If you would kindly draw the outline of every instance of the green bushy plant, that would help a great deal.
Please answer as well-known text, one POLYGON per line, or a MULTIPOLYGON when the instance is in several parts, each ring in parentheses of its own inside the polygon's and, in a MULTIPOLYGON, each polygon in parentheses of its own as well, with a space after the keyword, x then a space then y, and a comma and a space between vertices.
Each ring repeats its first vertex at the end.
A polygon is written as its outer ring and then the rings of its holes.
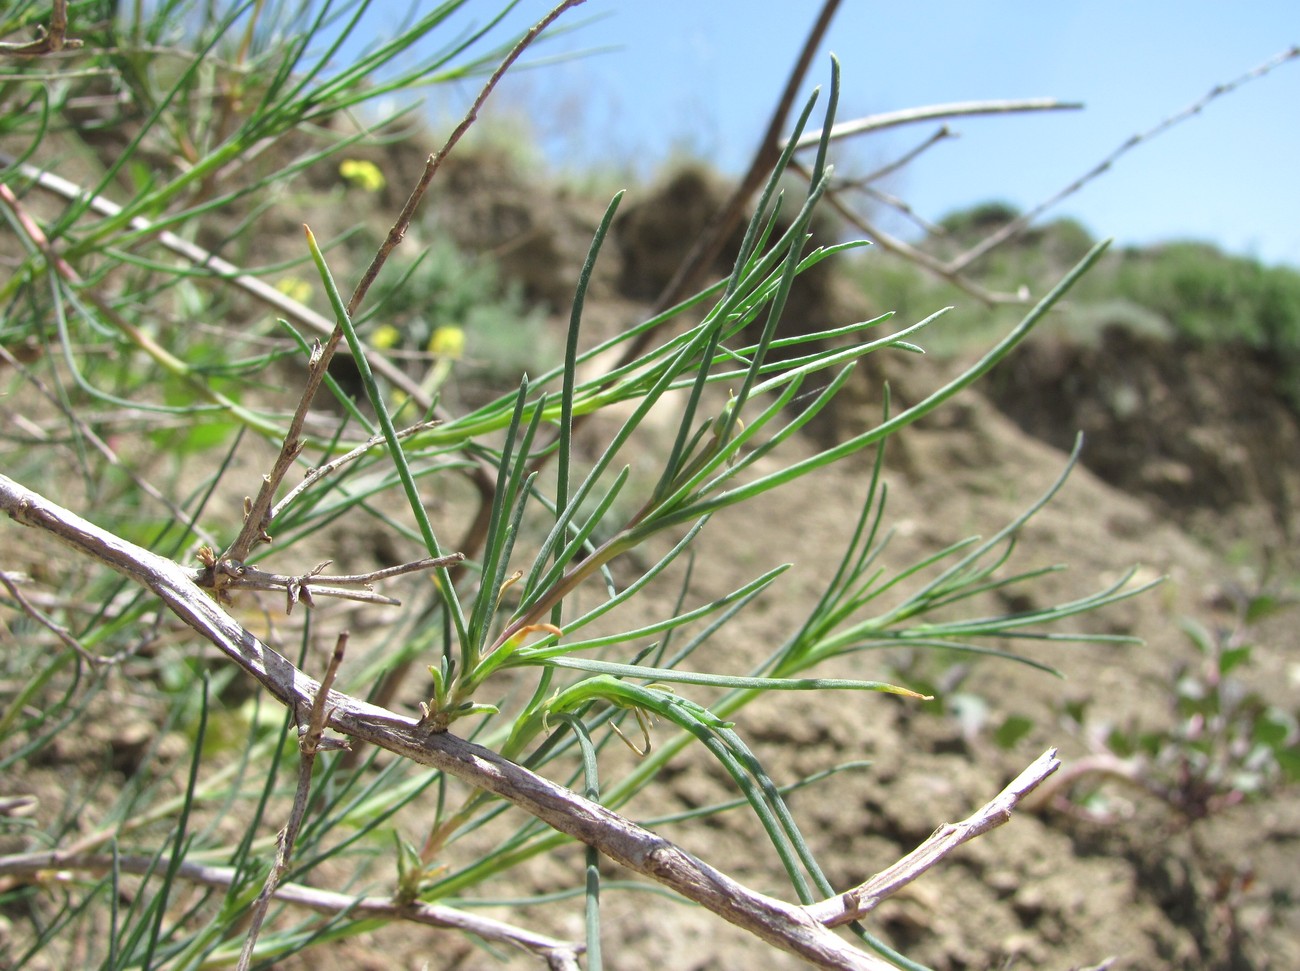
POLYGON ((1162 316, 1173 332, 1197 344, 1235 343, 1268 354, 1280 371, 1282 392, 1294 403, 1300 403, 1300 272, 1285 266, 1268 267, 1253 259, 1227 255, 1211 245, 1179 242, 1144 251, 1125 252, 1117 257, 1118 266, 1107 275, 1116 293, 1162 316))
MULTIPOLYGON (((1012 614, 961 617, 983 595, 1034 582, 1046 571, 1011 566, 1017 534, 1041 503, 988 539, 961 540, 900 569, 881 566, 888 533, 880 451, 888 438, 967 388, 1010 352, 1101 254, 1100 246, 966 371, 919 402, 810 457, 788 458, 782 447, 836 397, 858 358, 879 351, 909 352, 939 313, 880 336, 881 317, 787 338, 774 336, 793 278, 852 245, 805 250, 808 225, 828 183, 828 135, 820 141, 806 198, 785 199, 776 187, 817 99, 808 103, 754 210, 729 277, 599 344, 583 341, 586 288, 620 199, 611 201, 579 280, 560 362, 519 376, 514 390, 459 411, 439 399, 441 361, 414 378, 365 341, 357 326, 370 276, 347 301, 334 281, 339 261, 308 231, 305 247, 327 317, 325 344, 307 339, 321 317, 258 281, 285 267, 235 268, 192 243, 218 213, 247 212, 233 235, 249 234, 289 180, 352 142, 323 128, 335 116, 387 91, 473 75, 503 58, 483 30, 440 47, 434 59, 385 73, 465 5, 449 2, 350 63, 331 67, 368 4, 187 4, 177 0, 128 13, 109 3, 74 4, 89 84, 114 90, 108 114, 85 123, 76 85, 39 60, 4 83, 6 133, 21 143, 0 184, 17 254, 0 294, 9 422, 0 504, 18 523, 6 529, 5 602, 24 646, 7 659, 0 711, 0 769, 35 784, 42 764, 73 758, 62 746, 71 729, 91 759, 117 760, 120 780, 91 769, 52 810, 32 816, 24 793, 5 801, 6 854, 0 857, 0 901, 23 925, 3 960, 16 969, 76 961, 105 968, 271 966, 294 953, 405 919, 535 953, 553 967, 601 966, 600 854, 708 906, 775 945, 832 968, 917 967, 859 926, 872 895, 830 886, 779 787, 745 741, 745 708, 768 691, 887 693, 917 699, 916 691, 878 679, 820 677, 827 663, 897 645, 1013 658, 1018 639, 1124 640, 1061 630, 1060 623, 1140 592, 1127 578, 1078 601, 1012 614), (746 671, 718 670, 705 650, 741 611, 778 588, 783 566, 702 602, 683 568, 711 516, 872 449, 878 454, 835 572, 800 624, 746 671), (757 818, 798 905, 755 894, 616 813, 693 743, 705 749, 737 787, 735 803, 694 810, 694 822, 738 804, 757 818), (556 940, 510 924, 475 919, 464 904, 496 895, 522 864, 577 839, 590 848, 571 885, 586 913, 585 942, 556 940), (360 576, 330 574, 314 560, 313 540, 332 531, 419 550, 417 559, 360 576), (649 414, 676 398, 672 439, 648 479, 632 477, 626 455, 641 442, 649 414), (41 151, 56 130, 91 174, 48 215, 41 201, 64 154, 41 151), (317 606, 338 596, 391 612, 356 645, 317 606), (459 540, 448 543, 430 498, 452 479, 472 494, 459 540), (23 552, 19 526, 58 536, 81 557, 45 561, 23 552), (414 664, 431 677, 418 714, 392 700, 394 677, 414 664), (329 355, 342 346, 352 355, 367 400, 356 402, 328 377, 329 355), (401 608, 370 587, 405 572, 429 574, 401 608), (679 585, 672 610, 626 619, 656 582, 679 585), (256 168, 268 143, 307 135, 291 164, 256 168), (112 720, 131 708, 160 727, 133 744, 112 720), (596 412, 610 419, 594 451, 577 448, 575 430, 596 412), (247 605, 255 590, 281 598, 293 619, 272 621, 247 605), (238 326, 216 315, 236 299, 274 307, 241 310, 238 326), (309 409, 318 384, 339 404, 329 416, 309 409), (866 947, 850 946, 829 929, 851 922, 866 947), (280 449, 265 475, 252 442, 280 449), (109 128, 125 139, 107 154, 95 140, 109 128), (31 581, 72 596, 33 598, 31 581), (804 380, 823 371, 819 392, 801 396, 804 380), (610 757, 624 742, 640 755, 634 762, 610 757), (96 725, 107 725, 106 755, 94 745, 96 725), (314 647, 322 638, 336 644, 328 663, 314 647), (215 669, 201 642, 224 655, 215 669)), ((994 824, 1052 764, 1050 759, 962 831, 965 839, 994 824)), ((389 295, 389 308, 421 303, 416 270, 389 295)), ((833 71, 823 130, 833 121, 839 70, 833 71)), ((5 26, 29 24, 40 10, 26 3, 5 26)))
MULTIPOLYGON (((1100 324, 1117 323, 1206 345, 1237 344, 1266 353, 1280 366, 1285 394, 1296 401, 1296 379, 1300 365, 1300 273, 1288 266, 1267 266, 1255 259, 1225 254, 1210 244, 1184 242, 1126 249, 1109 255, 1074 293, 1068 307, 1063 309, 1053 328, 1082 341, 1090 340, 1100 324)), ((1037 292, 1082 257, 1094 243, 1087 229, 1074 220, 1064 217, 1026 231, 981 259, 970 272, 972 278, 995 293, 1037 292)), ((860 286, 867 295, 905 313, 931 302, 956 302, 962 291, 909 262, 873 254, 858 260, 860 286)), ((990 202, 948 215, 922 247, 946 260, 1021 214, 1008 203, 990 202)), ((1016 307, 994 305, 973 310, 974 319, 960 338, 942 338, 933 349, 957 353, 975 346, 1014 321, 1016 307)))

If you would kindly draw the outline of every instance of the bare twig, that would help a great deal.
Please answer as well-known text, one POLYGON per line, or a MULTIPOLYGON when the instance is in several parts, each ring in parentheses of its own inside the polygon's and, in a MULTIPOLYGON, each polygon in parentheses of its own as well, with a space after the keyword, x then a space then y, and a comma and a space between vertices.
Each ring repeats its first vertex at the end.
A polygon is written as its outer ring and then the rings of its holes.
POLYGON ((48 30, 38 26, 36 39, 26 43, 16 43, 0 42, 0 55, 20 57, 31 57, 81 48, 84 43, 81 39, 67 38, 68 21, 67 16, 67 0, 53 0, 48 30))
POLYGON ((901 198, 872 185, 864 185, 856 189, 878 203, 893 210, 927 234, 942 235, 945 231, 941 225, 931 222, 915 210, 911 205, 901 198))
MULTIPOLYGON (((272 522, 302 493, 317 482, 336 471, 346 464, 359 458, 378 445, 383 444, 386 440, 383 435, 376 435, 364 443, 341 456, 323 465, 309 470, 303 480, 274 505, 270 512, 272 522)), ((398 432, 397 439, 402 440, 416 433, 436 426, 439 421, 428 421, 409 427, 398 432)))
MULTIPOLYGON (((849 945, 804 908, 753 891, 648 830, 484 748, 446 732, 432 733, 418 721, 337 691, 328 691, 240 625, 193 582, 192 574, 171 561, 127 542, 0 474, 0 508, 21 524, 47 532, 67 545, 154 591, 179 618, 219 648, 305 722, 320 697, 327 697, 329 727, 419 763, 436 767, 471 785, 500 796, 558 831, 597 849, 611 859, 695 901, 775 947, 797 955, 819 967, 881 971, 890 965, 849 945)), ((926 852, 932 854, 976 835, 977 823, 926 852)), ((1029 773, 1011 787, 1017 796, 1030 786, 1029 773)), ((908 866, 919 873, 919 861, 908 866)))
POLYGON ((535 25, 529 29, 489 78, 466 114, 452 132, 441 149, 428 157, 424 171, 384 241, 353 292, 347 306, 348 315, 354 314, 391 253, 403 239, 429 185, 445 158, 477 119, 479 112, 497 84, 528 46, 565 11, 581 4, 585 0, 563 0, 535 25))
MULTIPOLYGON (((507 945, 542 957, 555 971, 578 971, 576 957, 584 951, 582 944, 555 939, 503 922, 445 906, 417 901, 405 905, 383 897, 358 897, 293 883, 279 885, 274 891, 274 900, 331 916, 346 913, 361 917, 397 920, 472 934, 485 941, 507 945)), ((8 883, 16 878, 58 880, 71 872, 102 872, 117 868, 120 872, 141 875, 153 873, 161 866, 170 869, 171 861, 147 856, 71 853, 55 851, 0 857, 0 875, 8 883)), ((176 865, 176 877, 195 884, 219 888, 227 887, 244 876, 233 867, 209 866, 183 860, 176 865)))
POLYGON ((300 436, 316 392, 326 376, 331 359, 343 335, 342 326, 337 324, 324 346, 318 341, 313 345, 308 362, 308 377, 271 472, 265 475, 256 497, 245 501, 244 520, 239 534, 223 555, 223 559, 238 562, 245 560, 256 543, 269 543, 273 540, 268 531, 272 524, 271 511, 276 492, 304 447, 300 436))
POLYGON ((41 378, 10 353, 4 346, 0 344, 0 359, 18 372, 44 397, 62 413, 67 421, 75 427, 81 437, 103 456, 108 465, 124 472, 141 491, 162 505, 181 523, 201 541, 211 544, 216 541, 196 520, 129 465, 123 463, 114 450, 95 432, 93 428, 45 385, 41 378))
POLYGON ((315 595, 392 606, 400 605, 400 600, 372 593, 369 585, 380 580, 410 573, 450 567, 463 562, 465 556, 460 552, 434 558, 427 558, 362 574, 344 575, 325 575, 321 572, 330 562, 322 563, 306 574, 293 576, 272 573, 226 559, 217 559, 209 550, 206 554, 201 549, 200 556, 207 568, 197 581, 202 587, 223 592, 236 589, 285 590, 287 597, 287 614, 300 600, 310 606, 315 595), (347 589, 358 586, 364 589, 347 589))
POLYGON ((1284 63, 1300 56, 1300 46, 1293 46, 1234 80, 1215 86, 1205 96, 1146 131, 1132 135, 1094 167, 1054 195, 1000 228, 985 239, 948 263, 946 268, 950 273, 958 274, 995 247, 1021 232, 1045 211, 1077 191, 1105 172, 1121 157, 1134 148, 1201 112, 1212 101, 1246 83, 1261 77, 1284 63))
POLYGON ((1061 766, 1055 749, 1049 749, 1019 775, 995 798, 962 823, 942 825, 917 849, 857 887, 837 896, 806 907, 811 916, 827 926, 839 926, 862 918, 884 900, 921 875, 964 843, 1009 821, 1012 811, 1022 799, 1061 766))
POLYGON ((237 966, 238 971, 247 971, 252 960, 257 938, 280 880, 288 869, 294 845, 307 809, 316 754, 321 746, 328 714, 326 700, 343 659, 349 634, 345 631, 340 633, 326 671, 311 707, 310 720, 302 728, 299 741, 300 754, 297 786, 288 821, 279 835, 276 858, 259 895, 252 908, 249 928, 237 966))
POLYGON ((1024 302, 1020 296, 989 291, 961 274, 953 272, 939 259, 914 246, 883 231, 859 211, 851 207, 837 194, 828 194, 826 198, 831 207, 850 224, 866 235, 871 241, 885 250, 892 252, 942 278, 972 296, 990 306, 1001 303, 1024 302))
POLYGON ((95 655, 84 647, 64 626, 59 624, 30 602, 23 594, 14 579, 5 570, 0 570, 0 582, 26 614, 53 633, 63 643, 85 661, 93 666, 99 666, 109 663, 108 659, 95 655))
MULTIPOLYGON (((832 126, 829 138, 835 140, 915 123, 963 116, 1081 109, 1085 106, 1079 102, 1064 102, 1054 98, 966 102, 935 105, 901 110, 874 115, 832 126)), ((816 146, 820 140, 821 133, 802 136, 796 145, 800 150, 816 146)))
POLYGON ((946 125, 942 125, 922 142, 891 162, 863 176, 850 179, 838 180, 831 184, 832 191, 853 188, 863 189, 868 185, 885 177, 913 162, 925 152, 943 140, 961 137, 946 125))
MULTIPOLYGON (((835 125, 831 128, 830 139, 839 139, 919 122, 963 116, 1082 109, 1082 103, 1060 101, 1056 99, 1021 99, 1014 100, 953 103, 889 112, 835 125)), ((957 268, 886 232, 842 198, 842 187, 832 187, 826 198, 838 214, 883 249, 892 252, 940 277, 989 306, 1006 303, 1024 303, 1026 296, 992 292, 964 276, 957 268)), ((930 138, 895 162, 869 177, 873 179, 898 169, 938 142, 953 134, 944 125, 930 138)), ((815 146, 821 135, 807 135, 797 143, 800 149, 815 146)), ((808 170, 797 162, 792 162, 792 168, 806 179, 810 178, 808 170)))
MULTIPOLYGON (((955 258, 946 262, 882 230, 870 219, 846 203, 835 189, 827 194, 830 203, 841 216, 883 248, 945 280, 988 305, 1026 302, 1028 294, 1008 294, 989 291, 966 276, 967 269, 984 255, 1021 233, 1043 213, 1107 171, 1125 153, 1195 115, 1215 99, 1293 59, 1300 56, 1300 45, 1289 49, 1234 80, 1217 86, 1196 102, 1144 132, 1133 135, 1087 172, 1041 203, 1001 227, 955 258)), ((928 120, 981 114, 1052 110, 1070 110, 1083 107, 1080 103, 1041 99, 1013 101, 958 103, 890 112, 836 125, 831 129, 831 139, 842 138, 928 120)), ((886 170, 895 170, 938 140, 936 136, 886 170)), ((801 139, 797 146, 804 149, 817 143, 817 136, 809 135, 801 139)))

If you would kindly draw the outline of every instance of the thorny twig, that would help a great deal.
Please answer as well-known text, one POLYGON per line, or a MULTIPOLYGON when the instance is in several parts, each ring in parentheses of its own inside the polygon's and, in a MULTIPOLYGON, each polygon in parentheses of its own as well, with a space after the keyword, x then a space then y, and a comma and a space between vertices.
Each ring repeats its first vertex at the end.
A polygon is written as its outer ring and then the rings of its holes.
POLYGON ((19 57, 32 57, 82 48, 84 41, 67 37, 68 22, 67 15, 67 0, 52 0, 49 28, 36 27, 37 37, 32 41, 24 43, 0 42, 0 55, 19 57))
POLYGON ((276 491, 301 452, 305 444, 300 437, 309 410, 318 389, 327 374, 330 361, 343 333, 341 325, 337 325, 325 344, 315 341, 309 357, 307 381, 271 472, 264 477, 256 498, 245 500, 244 521, 239 534, 221 558, 238 562, 245 560, 256 543, 270 543, 273 539, 267 531, 272 524, 271 511, 276 491))
POLYGON ((1300 44, 1286 50, 1234 80, 1216 86, 1197 101, 1146 131, 1134 134, 1085 174, 1051 197, 1005 225, 985 239, 948 263, 945 268, 950 272, 959 274, 974 262, 994 248, 1025 229, 1046 210, 1074 193, 1105 172, 1122 156, 1140 144, 1153 138, 1202 111, 1212 101, 1246 83, 1263 76, 1284 63, 1300 56, 1300 44))
MULTIPOLYGON (((325 673, 311 706, 308 723, 302 727, 299 739, 300 756, 297 786, 288 821, 278 836, 276 858, 257 900, 252 907, 250 924, 237 967, 237 971, 248 971, 258 935, 280 880, 287 871, 297 837, 307 808, 316 753, 322 746, 326 722, 329 715, 326 700, 343 659, 349 635, 344 631, 339 634, 325 673)), ((342 747, 336 744, 329 747, 342 747)))
POLYGON ((452 567, 466 559, 461 552, 434 558, 427 558, 363 574, 341 575, 323 575, 323 571, 332 561, 324 562, 305 574, 294 576, 271 573, 225 557, 217 557, 209 547, 199 549, 199 558, 205 568, 195 574, 195 581, 199 586, 213 591, 224 599, 228 591, 240 589, 284 589, 287 599, 286 613, 291 613, 294 606, 301 601, 312 607, 314 595, 392 606, 400 605, 400 600, 372 593, 370 583, 408 573, 452 567))
MULTIPOLYGON (((875 880, 845 895, 804 908, 755 892, 650 831, 482 747, 446 732, 431 732, 417 721, 338 691, 328 691, 238 623, 194 583, 191 573, 169 560, 117 537, 0 474, 0 508, 18 523, 47 532, 82 555, 89 556, 155 592, 174 613, 265 686, 275 698, 295 712, 307 710, 323 696, 330 709, 327 724, 336 731, 453 775, 467 783, 506 799, 554 829, 601 851, 605 856, 693 900, 772 945, 820 967, 864 971, 884 971, 892 966, 844 942, 816 913, 837 920, 859 904, 875 880)), ((982 811, 965 824, 941 830, 938 837, 881 877, 880 895, 890 886, 901 885, 907 873, 927 868, 963 841, 1006 819, 1015 802, 1050 770, 1045 767, 1054 760, 1049 752, 992 803, 996 811, 982 811)))

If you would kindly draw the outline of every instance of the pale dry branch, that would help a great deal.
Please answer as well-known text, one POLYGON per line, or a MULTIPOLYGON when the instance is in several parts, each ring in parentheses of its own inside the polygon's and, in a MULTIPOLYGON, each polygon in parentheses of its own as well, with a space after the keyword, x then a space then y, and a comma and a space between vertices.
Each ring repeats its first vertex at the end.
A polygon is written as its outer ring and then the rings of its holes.
MULTIPOLYGON (((1025 231, 1042 214, 1109 170, 1124 154, 1202 111, 1210 102, 1300 56, 1300 46, 1293 46, 1238 78, 1215 87, 1197 101, 1144 132, 1134 134, 1084 174, 1031 209, 1002 226, 948 262, 881 230, 872 220, 848 204, 833 188, 827 195, 831 205, 847 221, 881 247, 947 281, 987 305, 1028 302, 1028 293, 1008 294, 988 291, 965 274, 971 265, 992 250, 1025 231)), ((957 103, 894 111, 838 124, 831 129, 830 138, 839 139, 928 120, 975 115, 1052 110, 1072 110, 1084 107, 1081 103, 1049 99, 957 103)), ((939 140, 938 134, 886 169, 894 171, 939 140)), ((808 134, 797 143, 800 150, 815 145, 819 137, 808 134)), ((946 125, 940 135, 947 134, 946 125)))
MULTIPOLYGON (((797 93, 804 80, 814 54, 838 8, 840 0, 825 0, 800 52, 750 164, 731 195, 715 213, 655 302, 654 313, 662 312, 700 286, 709 267, 721 251, 727 237, 739 223, 742 214, 789 142, 782 135, 797 93)), ((896 111, 833 125, 828 136, 833 140, 919 122, 964 116, 1082 109, 1082 103, 1044 98, 953 103, 896 111)), ((1021 296, 993 293, 945 267, 942 262, 913 246, 882 232, 833 193, 826 196, 839 213, 881 246, 941 276, 986 304, 1025 302, 1021 296)), ((643 354, 655 331, 645 331, 628 345, 619 364, 627 363, 643 354)), ((885 171, 894 171, 936 143, 953 135, 944 125, 939 132, 885 171)), ((800 150, 820 143, 821 132, 806 134, 796 144, 800 150)), ((792 165, 797 172, 801 167, 792 159, 792 165)))
POLYGON ((814 918, 827 926, 839 926, 861 919, 884 900, 920 876, 964 843, 1009 821, 1013 809, 1034 789, 1060 767, 1055 749, 1049 749, 1019 775, 995 798, 966 820, 956 824, 944 824, 914 851, 855 888, 806 908, 814 918))
MULTIPOLYGON (((921 216, 906 201, 879 188, 874 183, 907 166, 931 148, 944 140, 961 137, 944 124, 925 140, 894 160, 865 175, 832 179, 826 194, 833 198, 842 193, 859 192, 895 211, 927 233, 934 234, 941 233, 942 229, 921 216)), ((806 167, 797 162, 792 162, 792 168, 807 180, 810 176, 806 167)))
MULTIPOLYGON (((1022 113, 1042 111, 1079 110, 1085 106, 1079 102, 1067 102, 1049 98, 949 103, 894 111, 836 124, 830 130, 830 139, 835 140, 920 122, 975 115, 1022 113)), ((816 146, 820 140, 821 133, 804 135, 796 144, 800 150, 816 146)))
MULTIPOLYGON (((432 733, 416 720, 337 691, 327 690, 235 621, 195 583, 193 574, 167 559, 125 541, 0 474, 0 507, 19 523, 49 533, 82 555, 91 557, 153 591, 185 623, 216 646, 305 722, 322 696, 329 707, 328 726, 338 732, 378 746, 410 760, 442 770, 475 787, 500 796, 556 830, 598 850, 612 860, 671 889, 746 930, 767 943, 823 968, 882 971, 891 965, 850 945, 803 907, 753 891, 652 832, 638 826, 618 814, 524 768, 483 747, 446 732, 432 733)), ((946 841, 931 848, 923 862, 926 868, 952 847, 946 841)), ((971 825, 952 846, 977 834, 971 825)))
POLYGON ((1006 294, 988 290, 964 276, 953 272, 940 260, 921 249, 881 230, 869 219, 856 209, 852 208, 837 194, 827 194, 827 203, 846 221, 864 234, 876 245, 905 259, 948 281, 971 296, 990 306, 1003 303, 1023 303, 1027 299, 1021 295, 1006 294))
MULTIPOLYGON (((578 971, 577 956, 585 950, 582 944, 559 940, 500 921, 441 905, 419 902, 400 904, 386 897, 357 897, 294 883, 278 885, 273 896, 276 901, 331 916, 347 913, 355 916, 407 922, 471 934, 485 941, 507 945, 543 958, 554 971, 578 971)), ((48 882, 62 880, 66 874, 108 872, 115 866, 121 872, 143 876, 171 866, 171 860, 145 856, 74 853, 55 851, 0 857, 0 886, 8 886, 20 879, 48 882)), ((235 867, 210 866, 183 860, 176 865, 176 876, 191 883, 223 889, 244 877, 235 867)))
POLYGON ((943 141, 961 137, 958 133, 953 132, 947 125, 943 125, 923 141, 892 161, 863 176, 858 177, 834 180, 831 185, 831 191, 852 188, 862 189, 870 184, 898 171, 910 164, 931 148, 943 141))
POLYGON ((882 205, 893 210, 905 219, 926 233, 938 235, 944 232, 942 226, 931 222, 919 213, 903 199, 874 186, 866 185, 857 189, 869 198, 882 205))

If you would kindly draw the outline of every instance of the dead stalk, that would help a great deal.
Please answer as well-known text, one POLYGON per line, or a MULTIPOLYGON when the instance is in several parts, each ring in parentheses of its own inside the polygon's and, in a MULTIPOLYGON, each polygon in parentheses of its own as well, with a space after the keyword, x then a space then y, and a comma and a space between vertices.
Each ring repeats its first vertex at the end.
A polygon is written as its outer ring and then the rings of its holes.
POLYGON ((326 700, 343 659, 349 634, 345 631, 340 633, 319 689, 312 703, 309 722, 301 727, 299 739, 300 757, 296 792, 288 820, 283 830, 278 834, 276 858, 251 912, 249 928, 237 966, 238 971, 247 971, 252 960, 256 942, 269 907, 281 879, 288 869, 294 845, 307 809, 316 754, 321 747, 328 715, 326 700))

